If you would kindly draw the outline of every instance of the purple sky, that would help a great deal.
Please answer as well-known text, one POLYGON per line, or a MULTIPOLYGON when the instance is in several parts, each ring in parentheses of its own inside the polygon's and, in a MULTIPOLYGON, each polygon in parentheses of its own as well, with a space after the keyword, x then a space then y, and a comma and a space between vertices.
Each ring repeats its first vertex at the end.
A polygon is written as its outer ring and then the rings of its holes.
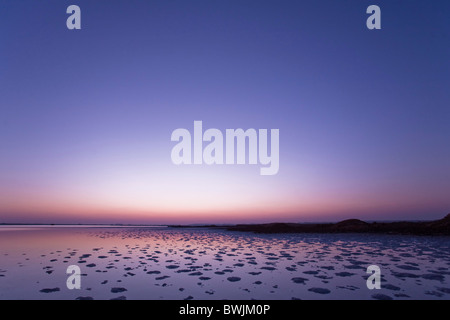
POLYGON ((438 219, 450 211, 450 2, 446 1, 234 1, 24 1, 1 0, 0 8, 0 222, 107 222, 170 223, 290 221, 323 221, 349 218, 372 219, 438 219), (204 128, 280 129, 280 170, 276 176, 259 176, 259 165, 211 166, 175 166, 171 161, 171 132, 179 127, 193 130, 193 120, 202 120, 204 128), (71 4, 79 4, 82 14, 82 30, 68 30, 66 8, 71 4), (372 4, 380 5, 382 15, 382 30, 368 30, 366 8, 372 4))

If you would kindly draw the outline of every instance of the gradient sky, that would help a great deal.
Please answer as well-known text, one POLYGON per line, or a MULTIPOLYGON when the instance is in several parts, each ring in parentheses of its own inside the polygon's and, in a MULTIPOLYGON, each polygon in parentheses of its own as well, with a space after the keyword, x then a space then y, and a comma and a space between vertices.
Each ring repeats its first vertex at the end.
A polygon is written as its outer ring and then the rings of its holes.
POLYGON ((0 0, 0 222, 107 223, 224 223, 290 221, 333 221, 349 218, 372 220, 437 219, 450 212, 450 1, 364 1, 358 0, 264 1, 210 0, 100 1, 0 0), (260 176, 259 165, 175 166, 171 160, 171 132, 177 128, 193 129, 193 120, 202 120, 204 128, 280 129, 280 170, 276 176, 260 176), (366 8, 372 4, 380 5, 382 14, 382 30, 368 30, 366 8), (68 30, 66 8, 72 4, 80 5, 82 15, 82 30, 68 30))

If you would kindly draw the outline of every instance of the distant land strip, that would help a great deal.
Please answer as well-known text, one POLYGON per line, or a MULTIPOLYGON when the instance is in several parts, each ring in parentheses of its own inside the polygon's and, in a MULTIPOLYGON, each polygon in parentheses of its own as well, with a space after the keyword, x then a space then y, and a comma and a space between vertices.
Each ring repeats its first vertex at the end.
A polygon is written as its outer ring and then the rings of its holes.
POLYGON ((242 224, 223 226, 212 225, 196 226, 189 226, 175 225, 169 226, 175 228, 184 228, 188 227, 201 228, 212 228, 223 229, 231 231, 240 231, 269 234, 280 233, 364 233, 387 234, 422 235, 450 235, 450 213, 444 218, 439 220, 422 222, 410 222, 406 221, 394 222, 365 222, 358 219, 350 219, 335 223, 278 223, 256 224, 242 224))

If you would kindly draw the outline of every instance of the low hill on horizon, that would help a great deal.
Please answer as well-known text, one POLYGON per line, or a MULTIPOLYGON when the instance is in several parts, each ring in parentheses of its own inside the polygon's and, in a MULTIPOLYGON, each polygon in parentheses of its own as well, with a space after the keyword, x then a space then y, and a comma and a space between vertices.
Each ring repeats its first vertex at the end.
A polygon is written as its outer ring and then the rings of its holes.
POLYGON ((317 223, 313 224, 299 223, 278 223, 256 224, 241 224, 226 227, 227 230, 234 231, 246 231, 258 233, 372 233, 395 234, 428 235, 450 235, 450 212, 442 219, 433 221, 415 222, 402 221, 396 222, 373 222, 369 223, 358 219, 349 219, 334 223, 317 223))

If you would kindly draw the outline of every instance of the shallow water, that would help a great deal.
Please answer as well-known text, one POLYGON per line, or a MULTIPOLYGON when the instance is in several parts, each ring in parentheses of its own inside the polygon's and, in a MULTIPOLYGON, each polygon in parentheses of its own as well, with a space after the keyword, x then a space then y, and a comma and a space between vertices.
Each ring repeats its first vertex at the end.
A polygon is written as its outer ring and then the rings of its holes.
POLYGON ((152 228, 134 227, 108 228, 8 227, 0 227, 0 299, 73 299, 82 298, 107 299, 356 299, 450 299, 450 237, 425 237, 378 235, 336 234, 297 234, 263 235, 219 230, 152 228), (378 265, 381 269, 381 290, 369 290, 366 285, 368 265, 378 265), (69 276, 66 271, 69 265, 78 265, 81 269, 81 289, 69 290, 65 283, 69 276))

